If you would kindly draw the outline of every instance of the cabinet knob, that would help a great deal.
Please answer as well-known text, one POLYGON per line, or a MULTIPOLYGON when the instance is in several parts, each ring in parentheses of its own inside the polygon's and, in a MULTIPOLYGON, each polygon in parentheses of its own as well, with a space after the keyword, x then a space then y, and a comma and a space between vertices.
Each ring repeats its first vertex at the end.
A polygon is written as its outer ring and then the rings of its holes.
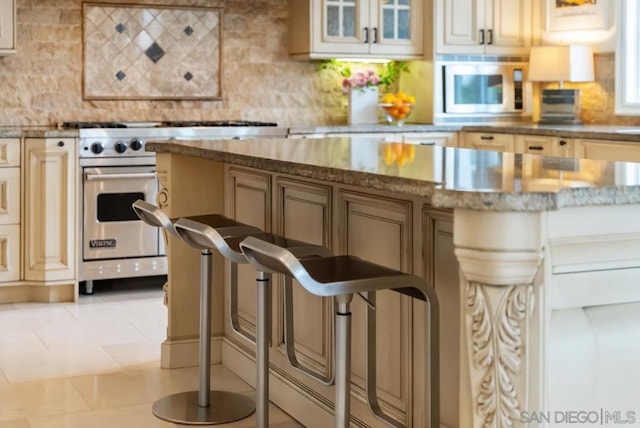
POLYGON ((65 144, 64 141, 60 140, 61 141, 58 141, 57 145, 60 147, 64 147, 65 144))
POLYGON ((567 142, 563 140, 560 140, 559 143, 560 146, 564 146, 567 145, 567 142))

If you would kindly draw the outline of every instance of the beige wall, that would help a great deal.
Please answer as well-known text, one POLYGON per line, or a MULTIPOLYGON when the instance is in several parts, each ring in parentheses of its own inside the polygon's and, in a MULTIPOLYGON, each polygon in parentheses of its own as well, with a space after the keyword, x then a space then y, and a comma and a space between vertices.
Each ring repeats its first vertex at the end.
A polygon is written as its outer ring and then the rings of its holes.
POLYGON ((338 85, 322 81, 327 78, 316 71, 316 63, 291 61, 287 54, 287 31, 288 9, 286 0, 194 0, 176 1, 150 0, 112 1, 113 3, 166 4, 201 6, 216 6, 224 8, 223 35, 223 101, 82 101, 82 25, 81 0, 17 0, 18 8, 17 22, 18 54, 0 59, 0 126, 25 125, 49 125, 71 120, 188 120, 245 119, 275 121, 282 125, 333 123, 346 122, 346 111, 340 107, 343 99, 338 85))
MULTIPOLYGON (((317 63, 291 61, 287 54, 287 31, 288 9, 286 0, 187 0, 181 1, 153 0, 111 1, 123 3, 174 4, 200 6, 218 6, 224 8, 223 61, 223 101, 82 101, 82 29, 81 0, 18 0, 18 54, 0 59, 0 126, 25 125, 49 125, 70 120, 190 120, 245 119, 275 121, 281 125, 332 124, 346 124, 346 98, 340 92, 339 81, 333 80, 329 73, 317 73, 317 63)), ((578 85, 583 89, 583 119, 584 123, 640 125, 640 118, 614 116, 614 54, 596 55, 596 82, 578 85)))

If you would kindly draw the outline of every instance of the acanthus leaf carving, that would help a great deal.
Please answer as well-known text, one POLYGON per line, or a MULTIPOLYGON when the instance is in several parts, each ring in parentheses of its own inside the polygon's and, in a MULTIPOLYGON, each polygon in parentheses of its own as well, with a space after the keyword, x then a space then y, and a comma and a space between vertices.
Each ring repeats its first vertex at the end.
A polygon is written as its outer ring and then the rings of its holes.
POLYGON ((518 419, 521 412, 517 389, 514 384, 514 378, 520 375, 523 362, 524 333, 523 326, 531 312, 533 294, 531 285, 517 285, 505 287, 498 302, 496 312, 492 312, 491 303, 484 285, 471 282, 467 288, 467 313, 471 319, 470 332, 474 366, 485 371, 476 398, 477 412, 484 418, 482 426, 486 428, 511 428, 518 419))

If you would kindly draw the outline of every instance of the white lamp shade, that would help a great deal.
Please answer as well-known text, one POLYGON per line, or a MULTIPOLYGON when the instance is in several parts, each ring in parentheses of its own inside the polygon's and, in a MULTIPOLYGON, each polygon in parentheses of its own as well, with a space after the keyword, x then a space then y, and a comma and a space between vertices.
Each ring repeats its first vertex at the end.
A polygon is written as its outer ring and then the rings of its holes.
POLYGON ((594 80, 594 73, 593 52, 591 46, 575 45, 569 45, 565 46, 540 46, 532 47, 530 52, 529 71, 529 81, 554 82, 589 82, 594 80))

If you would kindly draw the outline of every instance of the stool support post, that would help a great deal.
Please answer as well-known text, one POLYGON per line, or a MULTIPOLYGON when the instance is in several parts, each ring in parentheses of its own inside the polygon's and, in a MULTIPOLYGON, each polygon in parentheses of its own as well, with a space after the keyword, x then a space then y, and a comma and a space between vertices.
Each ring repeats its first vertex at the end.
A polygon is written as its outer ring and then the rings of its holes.
POLYGON ((257 323, 256 346, 256 427, 261 428, 269 428, 269 344, 271 336, 271 304, 272 298, 271 293, 272 289, 269 275, 262 271, 258 271, 257 282, 257 323))
POLYGON ((337 304, 335 333, 336 337, 336 351, 335 402, 335 428, 348 428, 350 425, 350 402, 351 380, 351 323, 352 319, 350 309, 350 305, 353 296, 350 294, 337 296, 336 297, 337 304))
POLYGON ((201 250, 201 273, 200 296, 200 321, 199 344, 199 380, 198 403, 199 407, 210 407, 210 389, 211 335, 211 291, 212 287, 211 283, 212 275, 212 254, 211 250, 201 250))

